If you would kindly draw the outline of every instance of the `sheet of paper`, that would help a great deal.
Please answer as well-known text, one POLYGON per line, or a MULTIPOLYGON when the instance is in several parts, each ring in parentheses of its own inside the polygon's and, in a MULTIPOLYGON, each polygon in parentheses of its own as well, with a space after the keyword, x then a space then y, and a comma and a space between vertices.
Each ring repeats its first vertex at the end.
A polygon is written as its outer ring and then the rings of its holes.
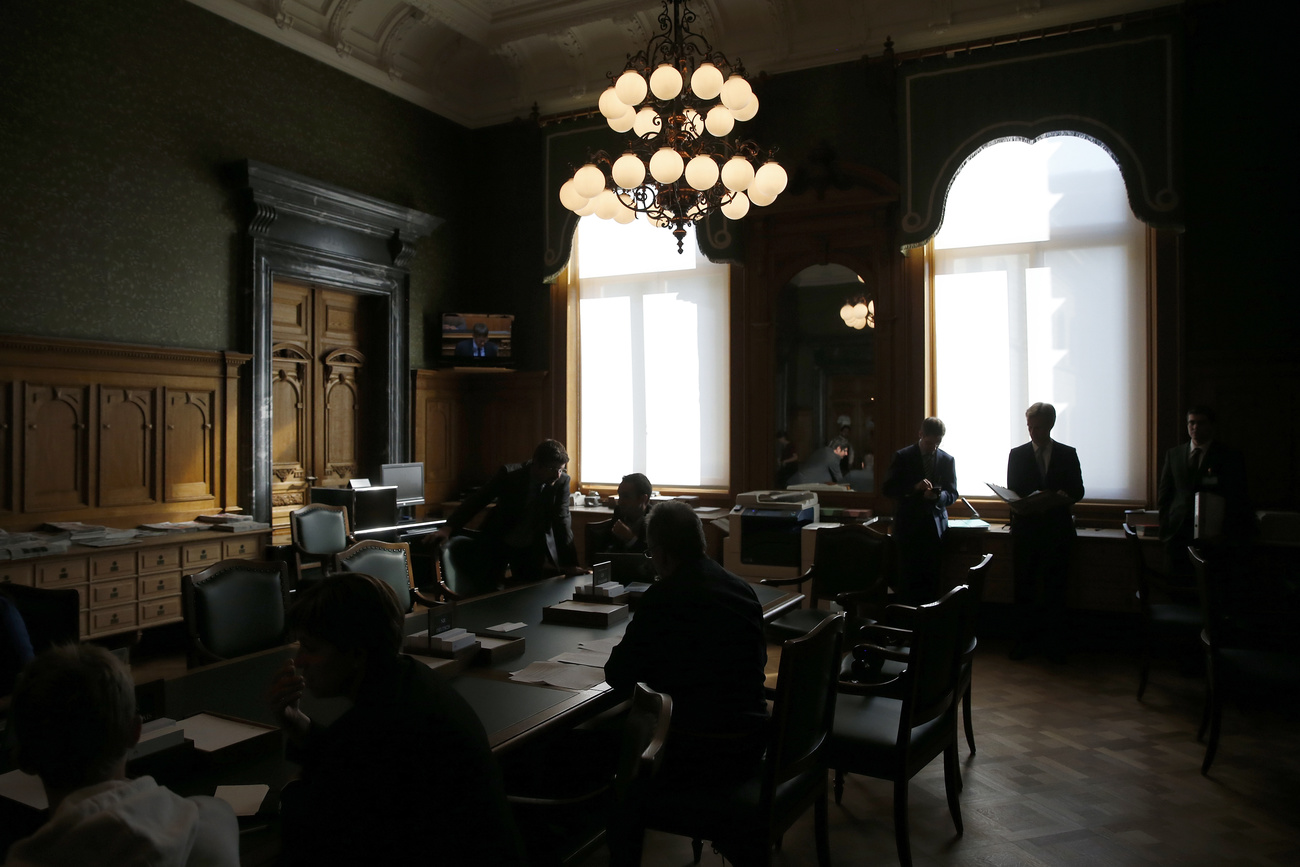
POLYGON ((524 622, 506 622, 489 627, 486 631, 508 633, 527 626, 524 622))
POLYGON ((610 656, 609 652, 601 652, 585 649, 581 649, 556 655, 552 661, 561 662, 574 665, 579 665, 603 669, 610 656))
POLYGON ((37 776, 25 773, 19 769, 0 775, 0 795, 9 799, 39 810, 48 809, 49 804, 42 784, 37 776))
POLYGON ((267 727, 232 720, 204 713, 200 713, 179 721, 186 737, 194 741, 196 749, 206 752, 213 752, 250 738, 263 734, 267 731, 267 727))
POLYGON ((592 611, 609 614, 617 610, 622 606, 611 604, 577 601, 570 600, 557 603, 551 607, 555 609, 574 611, 592 611))
POLYGON ((224 785, 216 787, 215 797, 228 803, 234 811, 236 816, 253 816, 258 812, 265 797, 269 791, 269 785, 263 784, 250 784, 248 785, 224 785))
POLYGON ((603 653, 608 655, 621 640, 621 638, 601 638, 583 641, 579 643, 579 648, 603 653))
POLYGON ((544 684, 564 688, 578 690, 591 688, 604 681, 603 670, 579 665, 570 665, 558 662, 534 662, 525 668, 511 674, 511 679, 519 682, 544 684))

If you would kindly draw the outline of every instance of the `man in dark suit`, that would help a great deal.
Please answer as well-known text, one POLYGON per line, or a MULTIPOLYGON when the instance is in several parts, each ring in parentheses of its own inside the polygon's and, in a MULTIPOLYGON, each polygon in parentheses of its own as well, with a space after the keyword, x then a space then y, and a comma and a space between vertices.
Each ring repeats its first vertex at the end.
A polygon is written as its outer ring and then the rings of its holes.
POLYGON ((1187 412, 1187 426, 1190 442, 1176 446, 1166 453, 1160 476, 1158 490, 1161 536, 1166 548, 1166 571, 1172 578, 1190 581, 1192 573, 1187 547, 1194 542, 1196 494, 1200 492, 1216 493, 1224 498, 1224 523, 1220 533, 1228 539, 1239 538, 1249 532, 1252 523, 1247 496, 1245 463, 1241 453, 1215 440, 1215 412, 1209 406, 1195 406, 1187 412))
POLYGON ((461 357, 495 358, 498 353, 497 345, 488 339, 489 330, 486 324, 479 322, 472 327, 473 338, 458 342, 455 349, 455 355, 461 357))
POLYGON ((429 543, 439 545, 453 534, 461 531, 472 518, 494 501, 496 505, 485 519, 481 531, 496 569, 503 571, 508 564, 514 581, 539 579, 550 566, 569 575, 578 575, 587 571, 579 565, 569 511, 569 477, 565 471, 569 457, 563 445, 555 440, 545 440, 537 446, 530 462, 502 466, 487 485, 470 493, 448 519, 444 528, 428 536, 429 543))
POLYGON ((1084 490, 1077 450, 1053 440, 1050 435, 1057 415, 1053 405, 1039 402, 1030 406, 1025 412, 1030 441, 1009 451, 1006 486, 1023 498, 1038 490, 1059 493, 1064 501, 1043 510, 1019 512, 1013 504, 1011 526, 1016 614, 1019 624, 1019 636, 1010 653, 1012 659, 1024 659, 1041 646, 1052 662, 1063 662, 1067 642, 1065 637, 1068 578, 1075 532, 1072 504, 1083 498, 1084 490))
POLYGON ((843 479, 841 468, 842 461, 849 453, 849 442, 841 437, 835 437, 824 447, 815 451, 809 458, 789 480, 788 484, 805 484, 809 483, 840 484, 843 479))
POLYGON ((938 599, 941 568, 942 538, 948 527, 947 507, 958 498, 954 458, 939 448, 947 428, 939 418, 924 418, 916 443, 894 453, 882 490, 885 495, 897 501, 893 534, 897 540, 900 562, 898 594, 906 604, 921 604, 938 599))
POLYGON ((631 473, 623 477, 617 489, 617 502, 614 508, 614 516, 603 531, 596 529, 596 524, 587 525, 587 550, 591 554, 616 553, 643 553, 646 549, 646 522, 653 490, 650 480, 644 473, 631 473))

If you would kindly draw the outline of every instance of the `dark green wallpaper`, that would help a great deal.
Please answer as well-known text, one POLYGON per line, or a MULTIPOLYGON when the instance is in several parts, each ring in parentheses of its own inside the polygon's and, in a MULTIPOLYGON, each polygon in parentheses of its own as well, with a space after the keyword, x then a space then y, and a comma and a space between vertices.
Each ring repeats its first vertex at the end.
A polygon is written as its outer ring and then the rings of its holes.
POLYGON ((0 88, 6 106, 0 124, 0 195, 4 215, 0 235, 0 332, 247 351, 249 344, 241 300, 240 218, 234 168, 247 157, 448 219, 448 223, 421 243, 411 264, 411 363, 424 365, 423 311, 441 308, 456 269, 453 253, 467 222, 451 212, 462 197, 461 173, 434 170, 465 148, 469 131, 180 0, 133 0, 129 3, 10 0, 0 10, 0 88))

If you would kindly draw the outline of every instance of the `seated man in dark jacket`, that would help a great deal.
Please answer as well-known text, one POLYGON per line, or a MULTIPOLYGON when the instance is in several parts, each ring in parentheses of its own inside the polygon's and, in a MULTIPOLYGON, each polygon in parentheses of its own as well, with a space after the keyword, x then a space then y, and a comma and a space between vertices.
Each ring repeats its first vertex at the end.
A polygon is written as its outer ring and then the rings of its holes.
POLYGON ((641 473, 633 473, 624 476, 617 489, 617 503, 614 508, 614 516, 608 528, 599 533, 593 531, 593 525, 588 526, 587 552, 595 554, 610 553, 638 553, 646 551, 646 520, 648 515, 652 486, 647 476, 641 473))
POLYGON ((484 727, 469 704, 430 668, 410 657, 400 655, 403 618, 393 591, 380 580, 360 573, 342 573, 311 587, 289 612, 289 625, 301 644, 296 658, 279 671, 270 691, 271 709, 288 735, 287 757, 303 766, 300 780, 286 787, 281 796, 284 863, 289 865, 436 864, 522 865, 522 847, 506 801, 499 766, 490 750, 484 727), (327 728, 311 721, 298 707, 304 689, 317 698, 346 697, 353 705, 327 728))
POLYGON ((764 690, 766 651, 761 607, 751 586, 705 556, 705 539, 700 519, 686 503, 667 502, 652 508, 648 521, 648 545, 659 579, 646 591, 620 643, 614 649, 605 668, 606 681, 617 690, 630 691, 637 681, 673 696, 672 725, 666 745, 664 775, 693 774, 715 779, 720 775, 743 775, 753 771, 765 745, 767 711, 764 690))

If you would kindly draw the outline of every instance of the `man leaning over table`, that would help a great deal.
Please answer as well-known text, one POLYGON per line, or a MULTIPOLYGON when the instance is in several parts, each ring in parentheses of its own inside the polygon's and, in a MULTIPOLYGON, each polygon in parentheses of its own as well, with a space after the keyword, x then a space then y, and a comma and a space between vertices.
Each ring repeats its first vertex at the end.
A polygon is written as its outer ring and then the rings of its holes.
POLYGON ((481 531, 495 570, 502 576, 507 565, 515 582, 541 579, 550 567, 571 577, 588 571, 579 565, 569 510, 569 477, 565 470, 570 459, 563 444, 549 438, 537 445, 530 461, 502 466, 487 485, 470 493, 448 519, 445 527, 425 537, 425 544, 439 545, 459 531, 492 502, 496 504, 484 521, 481 531))

